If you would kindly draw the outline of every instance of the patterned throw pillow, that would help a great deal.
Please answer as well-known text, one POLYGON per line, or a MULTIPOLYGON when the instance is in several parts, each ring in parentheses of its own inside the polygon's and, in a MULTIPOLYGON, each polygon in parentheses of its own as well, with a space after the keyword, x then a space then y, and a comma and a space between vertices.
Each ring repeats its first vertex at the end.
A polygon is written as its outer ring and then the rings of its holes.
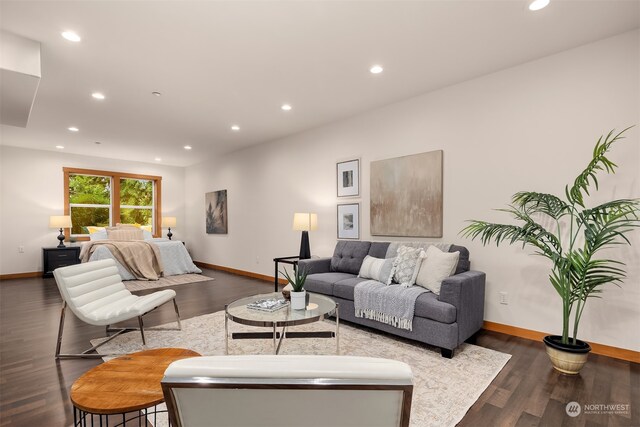
POLYGON ((407 287, 411 286, 415 283, 418 272, 423 259, 427 256, 424 250, 420 248, 415 248, 404 246, 398 248, 398 255, 394 263, 394 274, 393 281, 407 287))
POLYGON ((364 258, 358 277, 363 278, 372 279, 387 285, 391 283, 393 276, 394 269, 393 268, 395 258, 382 259, 373 257, 368 255, 364 258))

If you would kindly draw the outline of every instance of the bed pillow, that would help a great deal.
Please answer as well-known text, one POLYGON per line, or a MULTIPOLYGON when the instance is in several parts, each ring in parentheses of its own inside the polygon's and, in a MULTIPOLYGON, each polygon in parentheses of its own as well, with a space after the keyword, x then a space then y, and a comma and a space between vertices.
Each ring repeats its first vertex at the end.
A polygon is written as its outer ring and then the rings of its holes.
POLYGON ((151 225, 147 225, 143 226, 139 224, 127 224, 117 223, 116 228, 121 229, 138 229, 142 230, 143 236, 143 240, 149 240, 153 239, 153 236, 151 230, 152 226, 151 225))
POLYGON ((107 228, 107 235, 109 240, 133 241, 138 240, 143 240, 143 233, 141 229, 135 228, 121 228, 118 227, 114 228, 107 228))
MULTIPOLYGON (((102 226, 102 230, 99 230, 91 232, 90 231, 89 238, 92 241, 107 240, 108 238, 107 231, 102 226)), ((99 227, 90 227, 92 228, 97 228, 99 227)))
POLYGON ((434 246, 430 246, 426 252, 426 258, 422 263, 416 279, 416 284, 425 288, 433 292, 434 294, 439 295, 443 280, 455 273, 459 258, 460 252, 444 252, 434 246))
POLYGON ((364 258, 358 277, 368 279, 372 279, 387 285, 391 283, 394 271, 393 266, 395 259, 393 258, 384 259, 376 258, 368 255, 364 258))
POLYGON ((86 226, 86 228, 89 234, 92 234, 101 231, 105 231, 106 229, 105 227, 99 226, 86 226))
POLYGON ((424 250, 420 248, 415 248, 404 246, 398 247, 397 257, 395 258, 394 267, 393 281, 403 286, 408 287, 414 285, 422 260, 427 256, 424 250))

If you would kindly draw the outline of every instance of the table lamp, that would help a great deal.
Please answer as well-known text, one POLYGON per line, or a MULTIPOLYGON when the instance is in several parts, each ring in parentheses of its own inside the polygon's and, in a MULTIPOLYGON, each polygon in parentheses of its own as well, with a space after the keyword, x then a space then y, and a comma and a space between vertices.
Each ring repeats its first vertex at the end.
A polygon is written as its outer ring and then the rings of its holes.
POLYGON ((302 231, 299 259, 308 259, 311 257, 308 232, 317 229, 317 214, 313 213, 294 213, 293 230, 298 231, 302 231))
POLYGON ((67 247, 63 244, 65 237, 63 231, 64 228, 72 228, 71 216, 67 215, 62 216, 50 216, 49 227, 52 228, 59 229, 60 233, 57 238, 59 242, 58 248, 62 248, 67 247))
POLYGON ((167 227, 168 229, 167 237, 171 240, 173 234, 171 231, 171 227, 175 227, 177 223, 176 217, 163 217, 162 220, 162 225, 163 227, 167 227))

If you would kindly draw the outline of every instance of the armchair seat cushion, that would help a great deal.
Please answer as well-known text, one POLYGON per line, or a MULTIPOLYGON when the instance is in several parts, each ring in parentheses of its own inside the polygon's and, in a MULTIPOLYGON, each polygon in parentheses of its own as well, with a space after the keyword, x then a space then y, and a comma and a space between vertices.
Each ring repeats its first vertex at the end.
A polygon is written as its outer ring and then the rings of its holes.
POLYGON ((85 314, 97 324, 113 324, 125 320, 140 316, 173 299, 176 295, 175 290, 164 290, 141 296, 131 295, 125 298, 119 299, 91 311, 85 314))

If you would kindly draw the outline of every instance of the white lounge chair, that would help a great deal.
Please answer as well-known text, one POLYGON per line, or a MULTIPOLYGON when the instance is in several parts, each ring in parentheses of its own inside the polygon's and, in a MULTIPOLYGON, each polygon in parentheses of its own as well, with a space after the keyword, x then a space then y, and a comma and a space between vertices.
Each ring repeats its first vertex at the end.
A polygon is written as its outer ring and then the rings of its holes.
POLYGON ((146 344, 143 327, 142 316, 169 301, 173 300, 179 329, 181 328, 179 312, 175 299, 176 293, 172 290, 164 290, 141 296, 134 295, 125 288, 113 259, 106 259, 55 269, 54 276, 63 300, 55 355, 56 359, 63 358, 98 358, 103 356, 92 351, 124 332, 130 330, 138 330, 138 328, 110 328, 110 325, 137 317, 143 345, 146 344), (91 325, 106 326, 107 333, 112 332, 116 333, 97 345, 90 348, 79 354, 60 354, 65 317, 65 313, 67 306, 81 320, 91 325))

